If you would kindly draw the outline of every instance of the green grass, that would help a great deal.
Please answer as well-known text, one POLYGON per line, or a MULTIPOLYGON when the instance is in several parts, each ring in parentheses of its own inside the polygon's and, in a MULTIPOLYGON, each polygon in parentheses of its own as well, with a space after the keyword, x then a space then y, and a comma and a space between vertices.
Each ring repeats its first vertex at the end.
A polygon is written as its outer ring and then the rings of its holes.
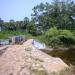
POLYGON ((9 37, 5 35, 6 34, 0 33, 0 39, 5 39, 9 37))
POLYGON ((12 36, 19 35, 24 35, 31 38, 34 37, 30 34, 25 32, 17 31, 1 31, 0 34, 0 39, 6 39, 12 36))

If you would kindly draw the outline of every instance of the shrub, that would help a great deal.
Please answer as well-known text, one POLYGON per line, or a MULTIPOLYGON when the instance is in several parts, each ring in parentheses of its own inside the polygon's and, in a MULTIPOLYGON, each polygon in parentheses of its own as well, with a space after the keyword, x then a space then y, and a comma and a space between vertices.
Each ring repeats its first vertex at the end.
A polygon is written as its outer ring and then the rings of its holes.
POLYGON ((70 46, 75 45, 75 39, 72 33, 73 32, 71 32, 68 30, 62 30, 61 29, 60 34, 58 37, 65 47, 66 46, 70 46))
POLYGON ((73 34, 73 33, 68 30, 59 30, 55 27, 50 29, 45 33, 44 38, 44 42, 48 45, 54 48, 55 46, 55 48, 58 47, 70 47, 74 45, 75 45, 75 38, 73 34))

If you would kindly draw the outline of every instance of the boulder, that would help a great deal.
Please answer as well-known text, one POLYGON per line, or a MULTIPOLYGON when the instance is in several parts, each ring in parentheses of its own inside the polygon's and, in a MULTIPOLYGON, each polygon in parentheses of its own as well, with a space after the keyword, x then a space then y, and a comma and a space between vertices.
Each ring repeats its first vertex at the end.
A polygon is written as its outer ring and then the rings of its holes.
POLYGON ((71 73, 69 70, 69 66, 63 62, 60 58, 55 58, 51 56, 50 56, 36 48, 32 45, 32 43, 33 39, 29 39, 29 40, 25 42, 21 45, 9 45, 7 49, 0 57, 0 75, 73 75, 69 73, 71 73))

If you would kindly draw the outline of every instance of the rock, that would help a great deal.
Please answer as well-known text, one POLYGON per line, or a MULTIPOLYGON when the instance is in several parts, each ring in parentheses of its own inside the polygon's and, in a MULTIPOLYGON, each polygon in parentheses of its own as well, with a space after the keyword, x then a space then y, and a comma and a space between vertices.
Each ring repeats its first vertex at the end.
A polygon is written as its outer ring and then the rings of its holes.
POLYGON ((29 39, 29 40, 25 42, 21 45, 12 45, 8 46, 7 50, 5 51, 6 52, 1 55, 3 56, 0 56, 0 75, 61 75, 59 74, 63 75, 67 75, 71 74, 69 72, 69 66, 63 62, 60 58, 55 58, 51 56, 50 56, 43 52, 38 49, 36 49, 32 44, 32 40, 34 39, 29 39), (70 74, 67 74, 68 73, 70 74))

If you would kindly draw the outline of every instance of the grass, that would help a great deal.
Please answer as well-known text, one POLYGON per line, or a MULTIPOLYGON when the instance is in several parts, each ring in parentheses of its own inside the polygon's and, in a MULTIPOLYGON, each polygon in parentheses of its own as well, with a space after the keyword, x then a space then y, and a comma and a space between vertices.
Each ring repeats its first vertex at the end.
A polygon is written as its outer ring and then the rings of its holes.
POLYGON ((9 37, 5 35, 6 34, 0 33, 0 39, 7 39, 9 37))
POLYGON ((34 39, 40 41, 38 42, 43 42, 43 38, 42 40, 43 36, 43 35, 34 36, 31 34, 24 31, 25 32, 21 31, 17 31, 7 30, 2 30, 4 31, 0 31, 0 39, 6 39, 12 36, 21 35, 23 35, 29 39, 34 39))
POLYGON ((1 31, 0 34, 0 39, 7 39, 9 37, 17 35, 24 35, 28 37, 29 38, 37 39, 41 40, 41 36, 33 36, 33 35, 26 32, 20 31, 15 31, 7 30, 3 30, 5 31, 1 31))
POLYGON ((25 32, 20 31, 16 31, 4 30, 6 31, 1 31, 0 34, 0 39, 7 39, 9 37, 17 35, 24 35, 28 37, 32 37, 30 38, 34 37, 30 34, 25 32))

